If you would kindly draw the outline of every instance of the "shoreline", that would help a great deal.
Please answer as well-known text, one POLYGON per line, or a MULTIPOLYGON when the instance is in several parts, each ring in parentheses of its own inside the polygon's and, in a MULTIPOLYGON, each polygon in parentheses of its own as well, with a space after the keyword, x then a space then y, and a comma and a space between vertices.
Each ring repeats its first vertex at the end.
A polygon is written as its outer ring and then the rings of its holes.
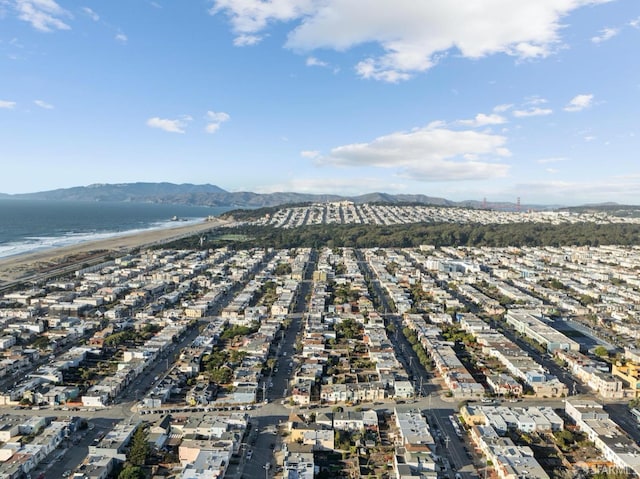
POLYGON ((231 222, 227 220, 223 220, 217 217, 212 217, 201 222, 178 226, 141 231, 130 234, 125 233, 104 239, 86 241, 66 246, 8 256, 0 258, 0 285, 13 282, 49 269, 76 261, 80 261, 98 253, 121 252, 135 248, 149 246, 159 243, 171 241, 178 238, 204 232, 231 222))

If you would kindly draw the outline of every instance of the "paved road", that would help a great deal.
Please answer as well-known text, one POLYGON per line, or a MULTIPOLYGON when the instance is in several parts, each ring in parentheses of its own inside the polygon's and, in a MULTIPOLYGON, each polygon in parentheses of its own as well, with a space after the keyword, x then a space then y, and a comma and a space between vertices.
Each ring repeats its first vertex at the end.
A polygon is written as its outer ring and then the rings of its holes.
MULTIPOLYGON (((289 329, 283 333, 273 348, 277 362, 277 369, 265 380, 268 403, 260 403, 256 409, 248 412, 251 418, 251 426, 238 464, 232 464, 229 473, 233 478, 249 477, 253 479, 271 475, 275 468, 274 456, 281 448, 280 436, 276 433, 279 424, 286 421, 291 411, 289 407, 282 404, 290 375, 289 370, 293 356, 296 339, 302 328, 303 316, 306 310, 305 298, 312 284, 311 279, 315 257, 313 255, 299 289, 289 329)), ((441 382, 422 367, 402 332, 391 338, 399 358, 413 377, 414 384, 420 396, 416 401, 401 407, 415 407, 423 412, 434 429, 438 443, 436 452, 446 458, 444 471, 439 474, 454 479, 456 471, 465 479, 475 476, 477 469, 483 465, 482 459, 473 453, 473 449, 465 436, 459 437, 449 418, 458 411, 459 401, 442 395, 441 382)), ((139 417, 131 410, 135 403, 153 383, 153 378, 163 374, 172 363, 182 346, 190 342, 198 332, 194 329, 188 333, 172 351, 122 396, 117 404, 99 411, 21 410, 21 414, 36 415, 73 415, 89 419, 93 427, 80 436, 78 445, 65 451, 59 458, 45 465, 50 473, 46 477, 62 477, 62 472, 74 469, 83 459, 91 442, 101 430, 110 429, 117 421, 136 421, 139 417)), ((624 404, 607 405, 607 409, 620 425, 628 431, 635 431, 635 439, 640 441, 640 432, 634 419, 629 415, 624 404)), ((561 377, 563 371, 549 358, 535 352, 534 357, 567 382, 572 380, 568 377, 561 377)), ((555 407, 563 407, 562 401, 536 400, 517 404, 521 406, 541 403, 555 407)), ((382 405, 376 406, 365 404, 360 406, 393 411, 396 402, 386 400, 382 405)), ((385 308, 390 307, 379 284, 375 293, 380 294, 379 303, 385 308)), ((394 323, 399 332, 402 328, 401 317, 389 314, 387 318, 394 323)), ((150 415, 143 418, 151 422, 160 415, 150 415)), ((330 412, 332 407, 320 408, 316 412, 330 412)), ((518 340, 518 344, 533 352, 518 340)))
POLYGON ((46 478, 62 478, 65 471, 72 471, 78 467, 84 460, 88 453, 89 446, 99 435, 103 435, 112 429, 119 419, 98 418, 88 419, 88 427, 81 429, 70 435, 68 439, 64 440, 61 448, 56 450, 30 474, 32 478, 37 478, 39 474, 44 473, 46 478))

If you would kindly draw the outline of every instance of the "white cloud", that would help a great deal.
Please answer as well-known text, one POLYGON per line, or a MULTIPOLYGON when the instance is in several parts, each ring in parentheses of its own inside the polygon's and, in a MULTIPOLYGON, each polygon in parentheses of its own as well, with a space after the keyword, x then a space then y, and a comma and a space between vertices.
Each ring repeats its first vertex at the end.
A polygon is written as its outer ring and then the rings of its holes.
POLYGON ((0 100, 0 109, 12 109, 16 106, 16 102, 4 100, 0 100))
POLYGON ((524 104, 527 105, 531 105, 535 106, 536 105, 540 105, 548 103, 548 100, 544 98, 538 96, 534 96, 536 95, 525 98, 524 104))
POLYGON ((41 108, 46 109, 54 109, 54 107, 53 105, 48 103, 41 100, 34 100, 34 104, 41 108))
POLYGON ((18 14, 18 18, 31 24, 35 29, 45 32, 50 32, 56 30, 69 30, 70 26, 62 20, 73 16, 70 13, 61 7, 53 0, 14 0, 13 5, 18 14))
POLYGON ((208 133, 213 134, 219 129, 221 124, 229 120, 230 119, 230 115, 224 112, 207 111, 205 118, 208 124, 206 125, 205 130, 208 133))
POLYGON ((319 151, 315 150, 305 150, 300 152, 300 155, 304 158, 311 159, 315 159, 320 157, 321 156, 319 151))
POLYGON ((493 111, 497 113, 502 113, 507 111, 511 109, 514 106, 511 104, 500 104, 502 105, 498 105, 493 108, 493 111))
POLYGON ((327 67, 330 65, 329 64, 316 58, 317 57, 309 56, 306 60, 306 66, 312 66, 327 67))
POLYGON ((591 106, 593 100, 594 94, 580 94, 571 99, 568 105, 564 107, 564 110, 568 112, 575 112, 583 110, 591 106))
POLYGON ((604 3, 611 0, 539 0, 528 2, 515 2, 511 0, 432 0, 428 1, 398 0, 391 2, 387 0, 212 0, 211 14, 225 13, 229 18, 234 32, 238 35, 258 35, 274 22, 286 22, 293 25, 285 46, 299 52, 308 52, 318 49, 330 49, 344 51, 360 45, 375 43, 384 51, 380 55, 362 58, 357 62, 356 71, 361 77, 393 82, 405 80, 436 65, 441 57, 452 51, 467 58, 479 58, 489 55, 501 53, 523 59, 547 57, 561 44, 560 34, 565 16, 583 6, 604 3))
POLYGON ((537 107, 533 107, 525 110, 514 110, 513 113, 514 117, 521 118, 525 117, 540 116, 544 116, 552 114, 554 110, 542 108, 537 107))
POLYGON ((90 18, 94 21, 96 21, 96 22, 100 20, 100 16, 90 8, 88 7, 82 7, 82 11, 90 18))
POLYGON ((164 119, 157 117, 153 117, 147 120, 146 125, 152 128, 157 128, 163 130, 167 132, 184 134, 189 121, 191 121, 191 117, 187 116, 184 116, 179 119, 164 119))
POLYGON ((537 160, 537 163, 542 164, 546 164, 562 162, 568 161, 568 159, 564 157, 553 157, 549 158, 545 158, 537 160))
POLYGON ((122 44, 126 44, 128 42, 128 38, 124 33, 120 32, 115 35, 115 40, 122 44))
POLYGON ((252 35, 247 35, 243 34, 236 37, 233 41, 234 46, 250 46, 254 45, 258 43, 262 40, 262 36, 252 35))
POLYGON ((358 63, 355 68, 358 75, 365 79, 372 79, 382 81, 389 83, 397 83, 401 81, 405 81, 411 78, 411 74, 388 68, 381 68, 381 65, 376 62, 376 60, 370 58, 358 63))
POLYGON ((476 127, 481 127, 491 125, 505 124, 507 120, 502 116, 494 113, 494 114, 487 115, 482 113, 478 113, 474 119, 470 120, 461 120, 457 123, 467 126, 476 127))
POLYGON ((640 28, 640 17, 636 18, 636 19, 629 21, 628 25, 634 28, 640 28))
POLYGON ((614 37, 619 33, 619 29, 615 28, 605 28, 600 31, 598 35, 591 38, 591 42, 598 44, 606 41, 614 37))
POLYGON ((214 15, 220 12, 225 12, 230 18, 235 32, 239 34, 254 34, 263 30, 269 22, 276 21, 291 21, 313 12, 313 0, 212 0, 213 5, 209 12, 214 15))
POLYGON ((415 129, 409 132, 398 132, 377 138, 370 142, 345 145, 333 149, 329 155, 315 159, 317 163, 323 165, 361 167, 370 167, 394 169, 399 176, 420 181, 440 181, 471 180, 503 177, 508 173, 509 165, 493 162, 488 160, 511 155, 505 147, 506 138, 502 136, 468 130, 458 131, 444 128, 437 124, 433 124, 426 127, 415 129))

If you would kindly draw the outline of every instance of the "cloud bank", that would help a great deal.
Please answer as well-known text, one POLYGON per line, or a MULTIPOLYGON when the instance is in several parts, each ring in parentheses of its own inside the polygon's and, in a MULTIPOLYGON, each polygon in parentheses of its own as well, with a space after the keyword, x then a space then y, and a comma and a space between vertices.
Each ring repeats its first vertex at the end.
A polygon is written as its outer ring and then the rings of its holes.
POLYGON ((236 37, 236 44, 245 45, 259 42, 270 23, 287 22, 294 25, 287 38, 286 47, 296 51, 309 52, 318 49, 345 51, 357 46, 375 44, 382 50, 381 54, 366 55, 354 67, 360 77, 390 82, 403 81, 434 66, 440 57, 452 51, 467 58, 477 58, 500 53, 513 56, 519 59, 542 58, 554 52, 561 43, 562 18, 580 7, 604 3, 610 0, 538 0, 531 2, 515 2, 511 0, 431 0, 427 2, 412 0, 326 0, 321 2, 310 0, 212 0, 211 14, 226 13, 236 37))
POLYGON ((398 132, 379 137, 367 143, 358 143, 345 145, 332 149, 329 154, 315 159, 316 164, 344 167, 368 167, 392 169, 401 177, 419 181, 443 181, 474 180, 505 177, 509 169, 509 165, 494 161, 511 155, 505 145, 507 139, 503 136, 469 130, 459 131, 446 128, 442 123, 434 123, 422 128, 418 128, 408 132, 398 132))
POLYGON ((33 28, 43 32, 49 32, 57 30, 69 30, 70 26, 64 20, 73 16, 59 5, 53 0, 9 0, 9 4, 14 8, 17 13, 19 19, 31 24, 33 28))

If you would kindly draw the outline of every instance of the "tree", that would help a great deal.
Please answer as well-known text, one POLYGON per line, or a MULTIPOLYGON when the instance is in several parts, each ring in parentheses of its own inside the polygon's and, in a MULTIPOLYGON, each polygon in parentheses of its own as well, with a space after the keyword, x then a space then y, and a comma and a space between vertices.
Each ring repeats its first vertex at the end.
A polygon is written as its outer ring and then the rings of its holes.
POLYGON ((46 336, 38 336, 40 337, 36 338, 32 344, 33 347, 42 350, 46 349, 49 345, 50 343, 50 339, 46 336))
POLYGON ((142 333, 145 338, 149 338, 157 333, 162 329, 158 324, 148 323, 142 329, 142 333))
POLYGON ((599 357, 604 358, 608 358, 609 356, 609 352, 604 346, 600 345, 594 349, 594 354, 599 357))
POLYGON ((257 324, 250 327, 238 325, 234 325, 226 329, 221 335, 221 339, 227 340, 232 339, 238 336, 246 336, 255 332, 258 330, 257 324))
POLYGON ((138 466, 126 465, 122 470, 118 476, 118 479, 146 479, 146 475, 144 469, 138 466))
POLYGON ((211 380, 218 384, 227 384, 231 382, 233 378, 233 371, 229 368, 224 366, 222 367, 216 368, 210 371, 211 380))
POLYGON ((274 273, 277 277, 278 276, 290 275, 292 271, 290 264, 282 262, 275 267, 274 273))
POLYGON ((562 431, 557 431, 553 434, 559 447, 564 450, 569 446, 575 442, 575 438, 572 432, 568 430, 560 430, 562 431))
POLYGON ((229 362, 235 364, 240 364, 242 361, 248 354, 246 351, 232 350, 231 350, 229 354, 229 362))
POLYGON ((146 462, 147 457, 150 449, 147 440, 147 431, 146 427, 138 427, 136 430, 132 438, 130 447, 127 459, 130 464, 134 466, 143 466, 146 462))

